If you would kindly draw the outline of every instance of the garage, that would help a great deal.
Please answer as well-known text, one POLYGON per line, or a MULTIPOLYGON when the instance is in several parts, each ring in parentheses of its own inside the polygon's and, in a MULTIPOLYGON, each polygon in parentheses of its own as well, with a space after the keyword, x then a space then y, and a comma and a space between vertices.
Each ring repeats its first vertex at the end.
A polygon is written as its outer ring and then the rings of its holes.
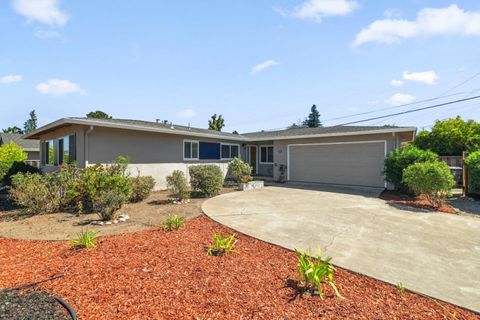
POLYGON ((288 181, 362 186, 375 187, 385 187, 384 177, 382 174, 384 160, 386 153, 386 140, 379 140, 377 141, 362 141, 346 142, 299 144, 292 144, 288 145, 287 165, 288 181))

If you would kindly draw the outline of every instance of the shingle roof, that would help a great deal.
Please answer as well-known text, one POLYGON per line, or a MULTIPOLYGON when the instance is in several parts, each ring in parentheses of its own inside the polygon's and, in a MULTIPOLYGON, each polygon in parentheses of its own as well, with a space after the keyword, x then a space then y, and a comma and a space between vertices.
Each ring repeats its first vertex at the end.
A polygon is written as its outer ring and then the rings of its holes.
POLYGON ((246 142, 251 141, 262 141, 313 137, 350 135, 398 132, 415 132, 417 128, 411 127, 377 126, 340 126, 313 128, 299 128, 271 131, 263 131, 240 134, 236 134, 211 130, 166 123, 126 119, 102 119, 79 117, 61 118, 60 119, 36 130, 25 137, 31 139, 39 138, 41 133, 53 130, 59 127, 72 124, 91 126, 108 127, 143 131, 160 132, 164 133, 197 137, 220 138, 246 142))
POLYGON ((4 133, 0 133, 0 139, 3 144, 6 144, 12 141, 24 149, 24 151, 39 151, 40 149, 40 145, 38 140, 32 140, 24 139, 22 134, 4 133))
POLYGON ((281 130, 271 131, 264 131, 254 132, 242 134, 244 136, 251 139, 255 139, 262 138, 262 139, 269 138, 275 139, 276 138, 283 138, 297 136, 304 136, 317 135, 332 134, 353 133, 357 133, 361 134, 362 132, 371 131, 377 131, 397 129, 414 129, 409 127, 383 126, 333 126, 331 127, 305 128, 294 128, 281 130))
POLYGON ((174 124, 167 124, 160 122, 155 122, 139 120, 123 119, 101 119, 81 117, 72 117, 68 119, 79 120, 88 120, 89 122, 93 122, 113 124, 128 125, 148 128, 170 130, 174 133, 179 133, 183 132, 191 134, 192 132, 197 133, 201 133, 205 134, 214 135, 225 138, 239 138, 239 135, 231 133, 205 129, 191 127, 174 124))

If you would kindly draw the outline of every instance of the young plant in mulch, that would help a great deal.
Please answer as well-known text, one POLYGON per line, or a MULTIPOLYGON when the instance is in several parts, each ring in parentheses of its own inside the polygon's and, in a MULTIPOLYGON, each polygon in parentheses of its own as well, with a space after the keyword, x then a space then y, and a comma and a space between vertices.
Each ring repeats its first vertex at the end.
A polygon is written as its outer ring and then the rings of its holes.
POLYGON ((234 248, 238 240, 234 234, 228 236, 221 233, 216 233, 213 238, 214 243, 207 247, 207 254, 213 256, 221 256, 226 254, 235 252, 234 248))
POLYGON ((77 238, 72 240, 71 239, 70 245, 72 248, 77 249, 91 249, 96 247, 97 232, 89 230, 85 231, 83 231, 79 233, 77 238))
POLYGON ((185 218, 180 216, 174 215, 172 215, 165 220, 162 225, 165 230, 168 231, 172 231, 180 229, 180 228, 185 222, 185 218))
POLYGON ((396 290, 400 295, 404 294, 406 290, 406 286, 401 282, 399 282, 395 287, 396 290))
POLYGON ((301 280, 300 282, 304 285, 304 291, 309 291, 313 295, 317 293, 323 300, 323 283, 330 285, 337 297, 343 298, 340 294, 333 280, 333 273, 335 269, 333 265, 329 262, 333 259, 328 257, 325 261, 321 259, 321 253, 319 249, 317 260, 310 255, 310 251, 305 252, 295 249, 298 260, 297 266, 297 270, 301 280))

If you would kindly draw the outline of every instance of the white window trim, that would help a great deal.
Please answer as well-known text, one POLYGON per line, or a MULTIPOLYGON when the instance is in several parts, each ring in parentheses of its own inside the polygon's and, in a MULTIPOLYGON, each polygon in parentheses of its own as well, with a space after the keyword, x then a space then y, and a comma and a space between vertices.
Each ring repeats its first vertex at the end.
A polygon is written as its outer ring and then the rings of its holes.
MULTIPOLYGON (((231 157, 227 158, 223 158, 222 155, 222 146, 227 145, 231 147, 231 146, 237 146, 238 148, 238 158, 241 159, 241 155, 240 144, 224 143, 220 143, 220 160, 232 160, 233 158, 231 157)), ((231 148, 230 149, 230 156, 231 154, 231 148)))
POLYGON ((184 161, 194 161, 199 160, 199 155, 200 151, 199 142, 198 140, 189 140, 185 139, 187 140, 183 140, 182 146, 183 158, 184 161), (190 142, 191 144, 190 150, 192 155, 192 144, 195 143, 197 144, 197 157, 195 158, 185 158, 185 142, 190 142))
MULTIPOLYGON (((274 161, 270 162, 262 162, 261 155, 262 154, 261 151, 262 147, 269 148, 267 147, 271 147, 273 148, 272 151, 273 154, 272 155, 274 158, 274 145, 260 145, 258 150, 259 160, 258 162, 261 164, 274 164, 274 161)), ((267 157, 266 157, 268 160, 268 148, 267 151, 267 157)))

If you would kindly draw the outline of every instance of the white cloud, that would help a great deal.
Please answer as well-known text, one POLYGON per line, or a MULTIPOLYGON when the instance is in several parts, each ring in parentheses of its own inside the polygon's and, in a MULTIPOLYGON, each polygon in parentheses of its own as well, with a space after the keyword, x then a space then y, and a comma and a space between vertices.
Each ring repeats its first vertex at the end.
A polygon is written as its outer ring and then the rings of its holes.
POLYGON ((390 83, 393 87, 394 86, 398 87, 403 85, 403 81, 402 80, 394 79, 393 80, 392 79, 390 83))
POLYGON ((438 76, 433 70, 429 70, 431 71, 419 72, 412 72, 404 71, 403 74, 403 79, 406 80, 419 82, 431 85, 435 84, 439 77, 438 76))
POLYGON ((28 22, 35 21, 53 26, 64 26, 69 19, 69 17, 66 13, 61 11, 59 7, 59 0, 13 0, 13 8, 17 13, 26 17, 28 22))
POLYGON ((47 39, 56 38, 60 37, 60 33, 56 32, 58 31, 40 29, 36 29, 34 33, 36 37, 40 38, 41 39, 47 39))
POLYGON ((347 15, 352 12, 358 7, 358 3, 356 1, 348 0, 309 0, 304 2, 300 5, 294 8, 292 12, 288 12, 280 8, 274 8, 274 10, 278 12, 284 16, 290 16, 301 19, 306 20, 317 22, 321 22, 324 17, 331 16, 343 16, 347 15))
POLYGON ((188 119, 193 117, 197 114, 196 113, 193 109, 189 108, 182 110, 176 114, 176 117, 182 119, 188 119))
POLYGON ((37 84, 36 88, 40 93, 44 94, 48 94, 56 96, 60 96, 72 93, 86 94, 85 90, 83 89, 77 84, 68 80, 56 79, 50 79, 44 82, 37 84))
POLYGON ((268 60, 266 61, 261 63, 255 66, 251 69, 251 74, 253 75, 264 70, 268 68, 280 64, 274 60, 268 60))
POLYGON ((411 95, 407 94, 399 93, 397 93, 393 95, 388 99, 387 100, 388 103, 393 106, 397 106, 410 103, 414 101, 415 99, 415 97, 411 95))
POLYGON ((457 5, 453 4, 445 8, 424 8, 418 12, 416 20, 394 19, 389 18, 372 22, 369 26, 363 29, 357 34, 353 45, 356 46, 369 42, 385 43, 388 44, 397 43, 404 39, 423 36, 428 37, 439 35, 472 36, 480 36, 480 12, 476 11, 467 11, 460 9, 457 5))
POLYGON ((23 79, 22 75, 8 75, 0 78, 0 83, 3 84, 9 84, 21 81, 23 79))

